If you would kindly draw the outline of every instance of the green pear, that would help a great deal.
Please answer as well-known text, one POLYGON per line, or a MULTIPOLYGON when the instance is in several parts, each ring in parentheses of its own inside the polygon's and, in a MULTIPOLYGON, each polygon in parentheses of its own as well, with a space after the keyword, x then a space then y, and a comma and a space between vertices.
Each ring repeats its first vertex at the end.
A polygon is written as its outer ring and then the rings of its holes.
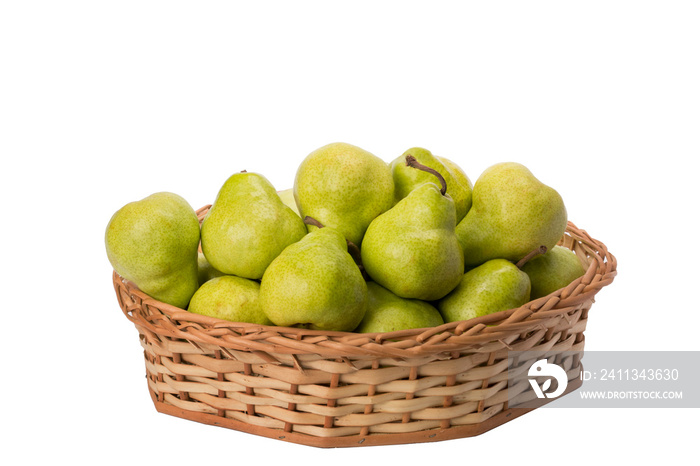
POLYGON ((507 162, 494 165, 486 169, 474 184, 472 207, 462 221, 457 225, 456 232, 463 250, 466 267, 473 267, 495 258, 502 258, 517 262, 530 251, 542 245, 550 249, 560 240, 567 226, 567 213, 563 200, 557 191, 541 182, 522 164, 507 162))
POLYGON ((273 325, 263 312, 259 300, 260 284, 256 281, 230 275, 214 277, 202 285, 194 294, 189 304, 188 311, 193 313, 230 321, 251 323, 265 325, 273 325))
POLYGON ((221 188, 214 202, 202 222, 201 234, 202 250, 210 264, 222 273, 252 279, 260 279, 268 265, 289 245, 301 239, 306 233, 306 226, 298 215, 283 203, 272 184, 263 176, 256 173, 241 172, 230 176, 221 188))
POLYGON ((459 222, 466 214, 471 203, 471 187, 457 180, 457 176, 441 160, 425 148, 415 147, 408 150, 402 155, 393 160, 390 165, 395 186, 395 203, 404 198, 416 187, 427 182, 434 182, 435 178, 431 173, 413 168, 406 165, 406 156, 411 155, 421 164, 439 172, 445 180, 447 185, 447 193, 454 201, 456 212, 456 221, 459 222))
POLYGON ((297 205, 294 196, 293 188, 289 188, 278 192, 279 195, 283 203, 293 210, 296 214, 300 216, 300 213, 297 205))
MULTIPOLYGON (((388 164, 376 156, 358 147, 345 143, 334 143, 322 147, 309 154, 299 166, 294 181, 294 194, 302 218, 309 216, 317 220, 327 227, 335 228, 354 244, 359 245, 370 222, 393 205, 394 183, 388 164)), ((308 231, 313 231, 316 227, 309 224, 308 231)))
POLYGON ((436 304, 446 322, 451 322, 467 320, 496 312, 519 307, 529 302, 531 285, 528 275, 511 262, 504 259, 492 259, 464 274, 456 288, 436 304))
POLYGON ((368 228, 360 248, 362 264, 367 273, 373 280, 401 297, 432 301, 443 297, 458 284, 464 271, 463 254, 455 233, 456 221, 454 203, 450 196, 445 193, 444 179, 440 178, 443 190, 431 181, 415 188, 391 209, 375 219, 368 228))
POLYGON ((547 295, 568 285, 576 279, 584 275, 585 270, 578 257, 574 252, 567 248, 562 246, 556 246, 544 254, 537 257, 535 257, 522 266, 522 270, 528 274, 531 282, 531 299, 536 299, 547 295))
MULTIPOLYGON (((437 158, 441 161, 446 168, 452 172, 456 184, 464 194, 465 200, 464 202, 465 206, 465 215, 470 210, 472 203, 473 184, 471 180, 462 168, 458 164, 447 158, 439 156, 437 158)), ((461 221, 461 218, 458 218, 457 222, 461 221)))
POLYGON ((200 227, 198 218, 193 208, 179 195, 166 192, 158 192, 138 201, 128 203, 113 214, 107 226, 105 234, 105 244, 108 258, 115 271, 122 277, 133 282, 141 291, 158 300, 184 309, 199 286, 197 254, 200 236, 200 227))
POLYGON ((367 282, 369 302, 367 311, 362 321, 355 331, 362 333, 373 333, 378 332, 382 333, 409 329, 434 327, 444 323, 441 315, 435 307, 425 301, 401 298, 375 282, 367 282))
POLYGON ((260 300, 263 311, 275 325, 333 331, 353 331, 364 317, 367 307, 367 285, 357 264, 349 253, 347 239, 337 230, 330 227, 316 228, 299 241, 288 246, 269 266, 262 277, 260 291, 260 300))
POLYGON ((202 252, 198 252, 198 281, 200 286, 213 278, 219 277, 224 275, 226 275, 212 267, 202 252))

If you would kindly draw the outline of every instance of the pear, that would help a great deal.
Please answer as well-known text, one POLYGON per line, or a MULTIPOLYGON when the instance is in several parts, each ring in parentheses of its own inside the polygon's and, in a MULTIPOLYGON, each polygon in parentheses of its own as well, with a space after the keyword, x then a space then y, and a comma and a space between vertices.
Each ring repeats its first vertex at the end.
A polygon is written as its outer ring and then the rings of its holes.
POLYGON ((535 257, 522 266, 522 270, 528 274, 531 282, 531 299, 536 299, 547 295, 568 285, 576 279, 584 275, 585 270, 578 257, 574 252, 565 247, 557 245, 543 255, 535 257))
POLYGON ((273 325, 263 312, 259 300, 260 284, 256 281, 235 276, 228 275, 213 278, 204 283, 194 294, 189 304, 188 311, 193 313, 236 322, 242 322, 266 325, 273 325))
MULTIPOLYGON (((462 250, 455 234, 456 220, 454 202, 446 192, 445 180, 437 172, 433 171, 441 183, 442 188, 431 182, 425 183, 415 188, 392 208, 375 219, 368 228, 360 248, 362 264, 368 275, 376 282, 400 297, 432 301, 443 297, 459 283, 464 270, 462 250)), ((410 155, 405 160, 416 168, 426 169, 410 155)))
POLYGON ((285 248, 279 256, 273 260, 262 277, 260 291, 260 300, 263 311, 274 324, 279 326, 298 327, 331 331, 352 331, 360 323, 367 309, 368 293, 366 283, 358 266, 348 251, 348 244, 343 234, 330 226, 316 229, 297 242, 285 248))
POLYGON ((523 165, 511 161, 494 165, 486 169, 474 184, 472 207, 462 221, 457 225, 456 232, 463 250, 466 268, 472 268, 494 258, 501 258, 517 262, 530 251, 542 245, 550 249, 560 240, 567 226, 567 213, 563 200, 557 191, 541 182, 523 165))
POLYGON ((141 291, 160 301, 184 309, 199 286, 197 254, 200 236, 199 221, 193 208, 179 195, 167 192, 158 192, 141 200, 128 203, 114 213, 107 226, 105 234, 105 245, 108 258, 115 271, 124 278, 133 282, 141 291))
POLYGON ((462 180, 458 181, 457 176, 461 177, 463 172, 458 175, 454 174, 452 169, 447 167, 441 160, 425 148, 415 147, 408 150, 390 163, 395 186, 395 201, 397 202, 404 198, 416 187, 427 182, 435 181, 433 174, 420 170, 416 170, 406 165, 405 160, 407 155, 413 156, 419 163, 435 170, 444 178, 447 186, 447 193, 454 201, 456 212, 456 221, 459 222, 466 214, 471 204, 471 185, 465 184, 462 180))
MULTIPOLYGON (((359 246, 370 221, 393 206, 394 185, 390 169, 387 163, 373 154, 355 146, 345 143, 334 143, 322 147, 309 154, 298 167, 294 183, 294 195, 302 218, 309 216, 317 220, 327 227, 335 228, 347 239, 359 246)), ((308 231, 313 231, 316 227, 309 224, 308 231)))
POLYGON ((294 211, 297 215, 301 215, 295 201, 294 195, 293 188, 289 188, 278 192, 278 194, 284 204, 294 211))
MULTIPOLYGON (((456 184, 464 194, 465 215, 470 210, 472 203, 473 184, 471 180, 462 168, 458 164, 447 158, 438 156, 438 160, 440 160, 446 168, 452 172, 456 184)), ((463 219, 458 216, 457 222, 459 222, 463 219)))
POLYGON ((436 304, 446 322, 462 321, 521 306, 530 300, 531 283, 528 275, 511 262, 504 259, 492 259, 464 274, 456 288, 436 304))
POLYGON ((235 275, 243 278, 260 279, 268 265, 289 245, 301 239, 306 233, 306 226, 298 215, 283 203, 272 184, 261 174, 244 172, 231 175, 221 188, 212 206, 203 220, 201 231, 202 251, 212 267, 227 275, 235 275))
POLYGON ((206 256, 202 252, 198 252, 198 281, 200 286, 213 278, 219 277, 224 275, 226 275, 212 267, 210 263, 206 260, 206 256))
POLYGON ((409 329, 434 327, 444 323, 441 315, 435 307, 425 301, 401 298, 375 282, 367 282, 369 302, 367 311, 362 321, 355 331, 362 333, 373 333, 378 332, 382 333, 409 329))

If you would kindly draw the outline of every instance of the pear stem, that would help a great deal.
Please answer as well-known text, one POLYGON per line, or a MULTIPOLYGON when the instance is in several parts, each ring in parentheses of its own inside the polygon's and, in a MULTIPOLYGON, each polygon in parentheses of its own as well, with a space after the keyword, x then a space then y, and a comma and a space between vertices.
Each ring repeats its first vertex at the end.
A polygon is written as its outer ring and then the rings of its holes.
POLYGON ((305 216, 303 222, 308 225, 312 225, 315 226, 319 228, 323 228, 325 226, 317 220, 309 216, 305 216))
POLYGON ((365 280, 369 280, 370 278, 366 271, 362 262, 360 249, 356 244, 351 241, 346 239, 347 244, 348 248, 348 252, 351 256, 361 272, 362 275, 365 280))
POLYGON ((519 269, 523 266, 530 260, 536 256, 539 255, 546 253, 548 248, 546 246, 542 245, 532 251, 522 258, 515 264, 519 269))
POLYGON ((410 167, 419 169, 426 172, 430 173, 437 177, 440 181, 441 185, 441 194, 444 196, 446 193, 447 187, 446 182, 443 176, 439 172, 434 169, 419 163, 415 157, 411 155, 406 155, 406 165, 410 167))

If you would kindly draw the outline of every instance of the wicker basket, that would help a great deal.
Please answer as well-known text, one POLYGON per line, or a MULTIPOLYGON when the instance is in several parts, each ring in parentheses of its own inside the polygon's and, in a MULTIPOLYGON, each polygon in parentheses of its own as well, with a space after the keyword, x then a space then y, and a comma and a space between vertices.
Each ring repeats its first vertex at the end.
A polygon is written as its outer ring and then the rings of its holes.
MULTIPOLYGON (((588 266, 585 275, 561 290, 518 308, 467 321, 450 323, 434 328, 377 334, 317 331, 229 322, 197 315, 152 299, 115 273, 113 279, 120 308, 138 330, 144 353, 149 391, 157 411, 186 419, 291 442, 318 447, 341 447, 429 442, 478 435, 534 409, 508 408, 508 351, 582 352, 588 312, 598 291, 613 281, 617 262, 604 245, 570 223, 560 243, 575 252, 588 266)), ((568 392, 580 386, 580 357, 568 364, 568 392)), ((208 205, 197 212, 201 220, 208 209, 208 205)))

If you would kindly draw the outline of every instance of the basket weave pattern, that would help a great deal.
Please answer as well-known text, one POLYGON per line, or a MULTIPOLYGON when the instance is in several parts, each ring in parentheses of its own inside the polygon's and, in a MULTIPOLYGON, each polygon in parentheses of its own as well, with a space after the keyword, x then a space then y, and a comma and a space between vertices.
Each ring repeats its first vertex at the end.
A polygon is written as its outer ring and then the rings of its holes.
MULTIPOLYGON (((585 274, 567 287, 518 308, 463 322, 448 323, 434 328, 378 334, 321 331, 230 322, 193 314, 150 298, 114 272, 113 279, 118 301, 126 317, 136 326, 144 352, 149 390, 158 411, 179 417, 297 443, 322 447, 370 445, 422 442, 477 435, 523 413, 507 406, 514 392, 508 393, 508 351, 582 352, 588 312, 598 291, 612 282, 616 272, 616 261, 603 244, 570 223, 560 244, 574 251, 588 266, 585 274)), ((579 359, 565 362, 573 389, 581 368, 579 359)), ((198 211, 201 220, 209 206, 198 211)))

